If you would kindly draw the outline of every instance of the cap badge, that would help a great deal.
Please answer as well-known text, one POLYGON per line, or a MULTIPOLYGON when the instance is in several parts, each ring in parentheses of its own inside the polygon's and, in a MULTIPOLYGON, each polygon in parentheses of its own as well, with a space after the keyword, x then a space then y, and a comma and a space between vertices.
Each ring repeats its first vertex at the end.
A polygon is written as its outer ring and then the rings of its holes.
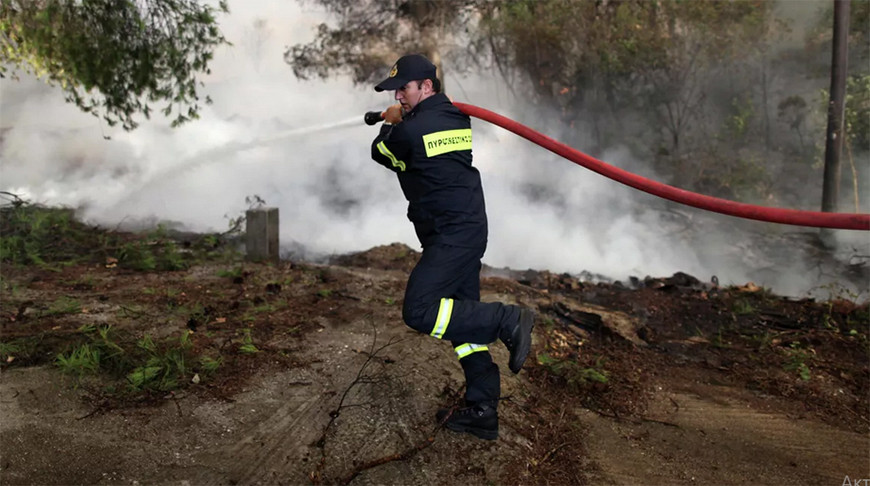
POLYGON ((394 65, 389 73, 389 77, 391 78, 396 76, 398 71, 398 69, 397 65, 394 65))

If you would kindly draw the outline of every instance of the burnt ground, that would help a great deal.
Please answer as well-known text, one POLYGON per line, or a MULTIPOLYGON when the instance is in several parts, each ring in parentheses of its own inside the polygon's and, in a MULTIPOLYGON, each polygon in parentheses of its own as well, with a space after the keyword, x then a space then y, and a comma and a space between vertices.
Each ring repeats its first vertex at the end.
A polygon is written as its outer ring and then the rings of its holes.
MULTIPOLYGON (((401 306, 406 276, 419 254, 397 243, 322 264, 283 261, 275 264, 234 261, 201 262, 183 270, 141 272, 121 268, 113 259, 55 267, 3 265, 0 304, 2 376, 0 387, 0 482, 9 484, 844 484, 844 478, 870 478, 870 321, 868 305, 842 300, 821 302, 783 298, 755 286, 715 287, 683 274, 622 284, 587 283, 563 274, 484 269, 482 299, 522 304, 537 309, 533 354, 519 376, 508 372, 504 346, 491 346, 502 371, 501 436, 494 442, 446 431, 433 422, 436 408, 458 404, 464 380, 449 345, 415 333, 401 323, 401 306), (102 362, 115 363, 145 352, 182 362, 178 377, 136 388, 129 369, 103 367, 95 375, 83 366, 62 371, 57 355, 69 357, 84 344, 103 351, 102 362)), ((166 362, 147 362, 159 372, 166 362)))

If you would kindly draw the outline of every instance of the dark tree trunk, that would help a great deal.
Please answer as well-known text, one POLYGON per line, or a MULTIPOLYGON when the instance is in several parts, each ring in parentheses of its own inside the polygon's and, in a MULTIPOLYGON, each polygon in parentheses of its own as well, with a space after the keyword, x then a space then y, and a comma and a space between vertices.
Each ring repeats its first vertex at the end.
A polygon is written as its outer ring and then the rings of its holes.
MULTIPOLYGON (((844 134, 844 108, 845 92, 848 57, 848 39, 850 4, 850 0, 834 0, 834 18, 832 52, 832 63, 830 97, 828 108, 828 125, 826 135, 824 177, 823 181, 822 212, 836 212, 838 204, 840 179, 840 159, 842 151, 844 134)), ((820 233, 821 240, 828 247, 834 247, 833 230, 823 229, 820 233)))
POLYGON ((834 26, 830 96, 828 108, 828 121, 825 152, 825 161, 823 187, 822 211, 831 212, 836 212, 839 193, 840 173, 840 159, 843 145, 844 129, 844 105, 847 69, 849 14, 850 0, 834 0, 834 26))

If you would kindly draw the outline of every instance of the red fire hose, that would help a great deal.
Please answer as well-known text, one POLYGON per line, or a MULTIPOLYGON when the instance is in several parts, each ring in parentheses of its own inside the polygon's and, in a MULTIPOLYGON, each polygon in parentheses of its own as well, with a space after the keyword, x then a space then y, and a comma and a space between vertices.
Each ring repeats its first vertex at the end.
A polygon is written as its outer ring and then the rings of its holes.
POLYGON ((579 165, 633 188, 670 200, 698 208, 738 217, 776 223, 804 226, 856 230, 870 230, 870 214, 850 213, 837 213, 810 211, 765 207, 731 201, 695 193, 657 182, 609 165, 503 116, 482 108, 464 103, 453 102, 467 116, 473 116, 499 126, 533 142, 579 165))

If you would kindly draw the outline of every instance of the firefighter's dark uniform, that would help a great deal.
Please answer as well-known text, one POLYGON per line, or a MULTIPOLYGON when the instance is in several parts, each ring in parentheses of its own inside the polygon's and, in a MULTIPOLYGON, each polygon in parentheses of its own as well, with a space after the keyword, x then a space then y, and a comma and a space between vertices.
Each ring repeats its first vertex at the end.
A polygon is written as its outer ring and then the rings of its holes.
POLYGON ((404 298, 403 317, 407 325, 420 332, 451 341, 464 371, 467 384, 466 400, 469 404, 482 403, 495 407, 500 393, 500 379, 497 365, 493 363, 487 345, 497 340, 504 324, 518 321, 519 307, 497 303, 480 303, 479 272, 487 241, 487 220, 479 171, 472 164, 472 135, 469 117, 456 108, 443 93, 437 93, 419 103, 396 125, 384 124, 372 144, 372 159, 396 173, 408 203, 408 214, 423 248, 422 256, 410 276, 404 298))

